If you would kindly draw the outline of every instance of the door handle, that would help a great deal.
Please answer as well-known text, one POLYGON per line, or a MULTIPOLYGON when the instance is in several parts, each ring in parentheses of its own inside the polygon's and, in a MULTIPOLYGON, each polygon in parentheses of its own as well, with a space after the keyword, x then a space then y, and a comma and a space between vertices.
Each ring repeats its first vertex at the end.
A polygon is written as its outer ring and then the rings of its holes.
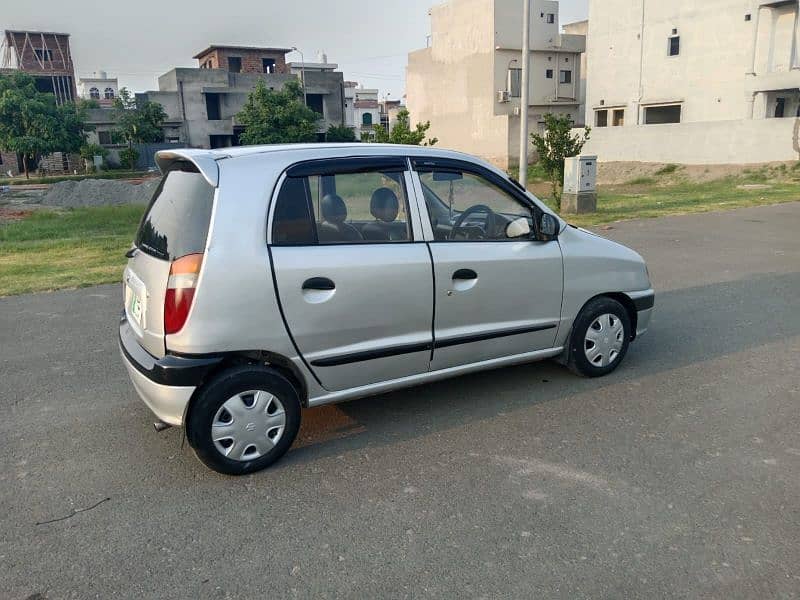
POLYGON ((452 280, 474 280, 478 278, 478 274, 474 270, 468 269, 459 269, 453 273, 452 280))
POLYGON ((303 283, 302 288, 304 290, 331 291, 336 289, 333 281, 324 277, 315 277, 308 279, 303 283))

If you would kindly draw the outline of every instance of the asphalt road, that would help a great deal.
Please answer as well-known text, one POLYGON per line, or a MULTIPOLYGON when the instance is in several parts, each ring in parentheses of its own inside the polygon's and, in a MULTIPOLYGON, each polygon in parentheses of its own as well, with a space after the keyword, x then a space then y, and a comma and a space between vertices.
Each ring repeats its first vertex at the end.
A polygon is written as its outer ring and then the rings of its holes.
POLYGON ((89 598, 674 598, 796 598, 800 593, 800 203, 730 212, 624 223, 601 233, 635 247, 647 258, 658 296, 651 332, 634 344, 621 370, 603 380, 580 380, 552 362, 510 368, 307 412, 298 445, 274 469, 244 478, 229 478, 207 471, 181 443, 180 429, 154 434, 151 415, 134 393, 118 357, 115 336, 121 294, 117 285, 0 300, 0 598, 89 598))

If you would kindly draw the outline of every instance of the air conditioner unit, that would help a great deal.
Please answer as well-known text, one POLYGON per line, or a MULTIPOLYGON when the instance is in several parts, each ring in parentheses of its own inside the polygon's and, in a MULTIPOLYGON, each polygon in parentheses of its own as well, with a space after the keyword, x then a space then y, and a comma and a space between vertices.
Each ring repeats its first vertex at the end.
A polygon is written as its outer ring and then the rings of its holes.
POLYGON ((510 95, 508 90, 498 90, 497 93, 497 101, 500 103, 505 103, 509 102, 510 95))

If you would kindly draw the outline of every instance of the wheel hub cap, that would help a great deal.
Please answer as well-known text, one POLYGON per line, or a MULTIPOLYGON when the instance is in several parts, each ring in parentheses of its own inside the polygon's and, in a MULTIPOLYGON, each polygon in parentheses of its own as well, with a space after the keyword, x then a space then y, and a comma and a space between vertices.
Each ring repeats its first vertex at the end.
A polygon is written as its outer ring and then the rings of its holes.
POLYGON ((237 394, 224 402, 217 412, 212 423, 211 436, 215 446, 222 455, 230 459, 240 461, 248 461, 260 458, 269 452, 281 440, 286 424, 286 415, 283 405, 274 395, 262 390, 252 390, 237 394))
POLYGON ((603 314, 595 319, 588 329, 584 341, 584 352, 591 365, 598 367, 605 367, 616 361, 624 344, 625 336, 624 325, 618 317, 612 314, 603 314))

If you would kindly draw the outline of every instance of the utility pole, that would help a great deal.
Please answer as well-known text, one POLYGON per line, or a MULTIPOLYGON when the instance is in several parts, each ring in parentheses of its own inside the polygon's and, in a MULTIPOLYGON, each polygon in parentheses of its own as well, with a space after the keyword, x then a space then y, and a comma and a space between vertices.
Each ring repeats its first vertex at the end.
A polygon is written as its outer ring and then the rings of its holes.
POLYGON ((299 53, 301 57, 301 80, 303 89, 304 105, 307 106, 307 97, 305 75, 305 65, 304 56, 302 52, 296 47, 292 47, 291 49, 299 53))
POLYGON ((530 6, 531 0, 523 0, 523 30, 521 76, 520 112, 519 181, 527 190, 528 146, 529 148, 528 133, 529 82, 530 78, 529 70, 530 56, 530 6))

